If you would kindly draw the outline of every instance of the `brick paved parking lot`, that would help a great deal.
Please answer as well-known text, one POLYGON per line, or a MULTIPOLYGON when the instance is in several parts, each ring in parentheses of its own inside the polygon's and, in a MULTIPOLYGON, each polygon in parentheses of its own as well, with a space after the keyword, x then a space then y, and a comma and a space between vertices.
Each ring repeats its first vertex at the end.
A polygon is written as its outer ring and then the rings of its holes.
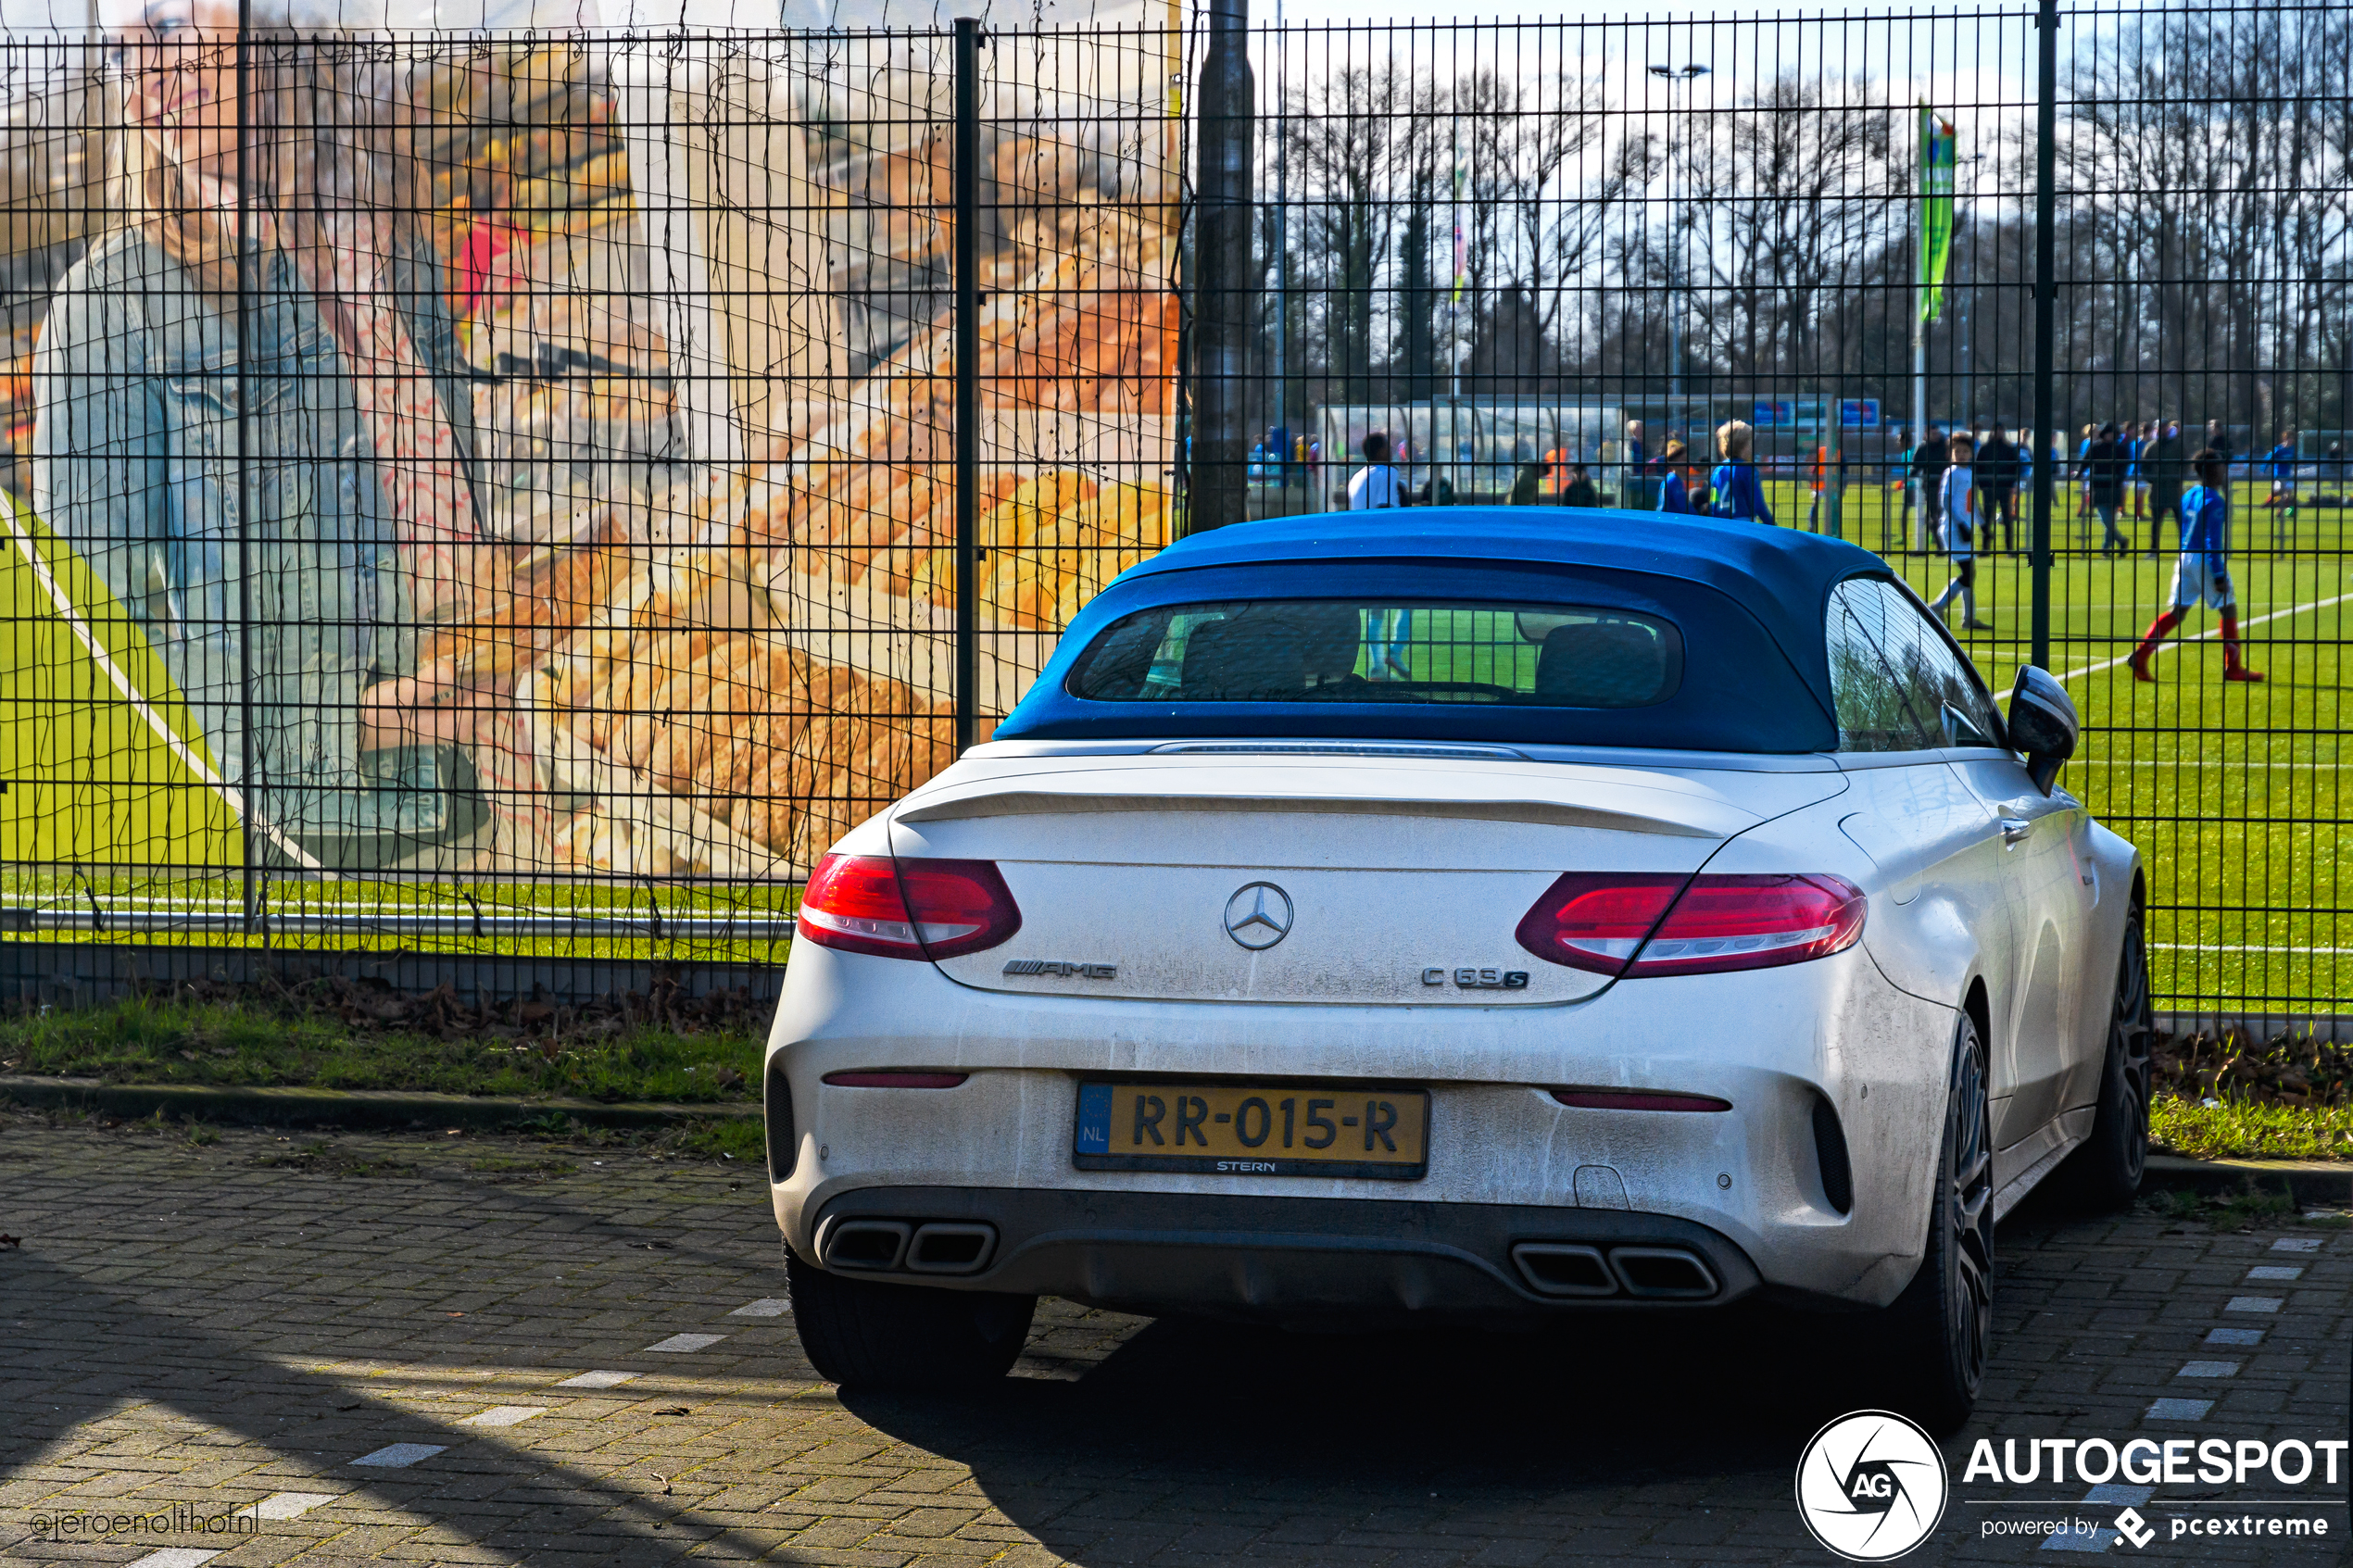
MULTIPOLYGON (((964 1399, 839 1396, 799 1355, 758 1171, 510 1137, 229 1133, 200 1146, 177 1130, 57 1126, 23 1115, 1 1122, 0 1282, 0 1561, 298 1562, 650 1563, 682 1556, 828 1564, 1323 1562, 1373 1565, 1823 1562, 1791 1501, 1796 1456, 1823 1420, 1871 1401, 1873 1369, 1848 1324, 1755 1311, 1642 1323, 1581 1322, 1554 1335, 1302 1336, 1130 1318, 1048 1302, 1014 1377, 964 1399)), ((1975 1439, 2343 1439, 2353 1309, 2353 1232, 2289 1214, 2240 1229, 2147 1209, 2117 1220, 2027 1211, 2004 1227, 2001 1336, 1990 1394, 1970 1428, 1947 1444, 1953 1500, 1936 1535, 1905 1562, 2045 1562, 2039 1539, 1987 1534, 1989 1523, 2076 1515, 2100 1522, 2083 1549, 2174 1562, 2346 1562, 2345 1481, 2140 1486, 1964 1482, 1975 1439), (2326 1537, 2173 1536, 2176 1521, 2325 1520, 2326 1537), (2130 1504, 2158 1534, 2120 1545, 2108 1524, 2130 1504)))

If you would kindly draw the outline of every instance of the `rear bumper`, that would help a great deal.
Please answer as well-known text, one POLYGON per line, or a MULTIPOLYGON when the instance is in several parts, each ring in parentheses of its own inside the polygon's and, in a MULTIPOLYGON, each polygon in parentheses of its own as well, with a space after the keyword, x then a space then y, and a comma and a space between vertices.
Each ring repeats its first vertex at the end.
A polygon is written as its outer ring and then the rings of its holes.
POLYGON ((1141 1192, 1117 1193, 976 1187, 871 1186, 842 1193, 824 1205, 812 1234, 818 1262, 842 1273, 912 1285, 1057 1296, 1098 1306, 1155 1314, 1178 1311, 1264 1321, 1388 1320, 1523 1322, 1577 1311, 1714 1307, 1758 1291, 1759 1273, 1743 1250, 1721 1234, 1690 1220, 1635 1211, 1446 1202, 1141 1192), (963 1238, 986 1226, 990 1245, 976 1258, 961 1239, 938 1254, 969 1261, 952 1274, 905 1246, 893 1257, 891 1237, 924 1236, 963 1238))

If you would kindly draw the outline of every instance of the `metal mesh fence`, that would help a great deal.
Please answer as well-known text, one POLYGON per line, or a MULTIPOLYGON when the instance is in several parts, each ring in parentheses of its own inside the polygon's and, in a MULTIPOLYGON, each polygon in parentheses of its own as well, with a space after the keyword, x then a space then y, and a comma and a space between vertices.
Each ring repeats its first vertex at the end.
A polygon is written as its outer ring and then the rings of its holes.
POLYGON ((2065 678, 2087 727, 2066 784, 2147 853, 2160 1006, 2226 1014, 2340 1011, 2353 985, 2337 903, 2339 680, 2353 340, 2347 307, 2353 23, 2326 7, 2256 6, 1261 29, 1249 36, 1251 126, 1204 94, 1202 18, 1174 25, 796 31, 67 37, 0 45, 11 370, 4 873, 12 922, 115 937, 573 954, 764 957, 779 951, 797 881, 833 838, 937 770, 1010 708, 1094 589, 1188 527, 1344 506, 1368 483, 1407 504, 1598 505, 1647 514, 1681 498, 1859 541, 1943 608, 1997 691, 2031 659, 2065 678), (1978 519, 1962 571, 1944 478, 1953 432, 1973 435, 1978 519), (2181 529, 2206 446, 2224 447, 2227 535, 2181 529), (2180 596, 2196 600, 2136 680, 2134 641, 2180 596), (1239 188, 1205 178, 1209 149, 1239 146, 1239 188))
POLYGON ((334 947, 360 937, 469 950, 768 957, 789 927, 791 889, 830 842, 988 734, 1092 588, 1169 539, 1177 191, 1167 31, 983 37, 964 31, 364 38, 259 28, 19 51, 15 67, 21 236, 10 591, 8 884, 19 925, 334 947), (974 365, 971 419, 958 420, 959 356, 974 365))

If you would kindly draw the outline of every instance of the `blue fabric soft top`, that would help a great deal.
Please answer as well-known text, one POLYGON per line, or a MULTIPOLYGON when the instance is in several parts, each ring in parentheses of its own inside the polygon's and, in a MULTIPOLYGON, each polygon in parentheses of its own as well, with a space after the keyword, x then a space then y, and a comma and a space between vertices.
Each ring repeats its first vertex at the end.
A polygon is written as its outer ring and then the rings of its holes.
POLYGON ((1481 739, 1772 752, 1830 750, 1836 743, 1823 617, 1831 588, 1848 577, 1893 575, 1881 558, 1853 545, 1755 522, 1603 508, 1436 508, 1267 520, 1191 536, 1124 573, 1079 614, 1028 694, 994 734, 1003 739, 1276 734, 1481 739), (1683 685, 1673 698, 1647 709, 1543 710, 1451 704, 1114 703, 1079 699, 1065 688, 1072 668, 1097 635, 1124 615, 1170 605, 1228 599, 1381 596, 1618 605, 1667 616, 1686 643, 1683 685))

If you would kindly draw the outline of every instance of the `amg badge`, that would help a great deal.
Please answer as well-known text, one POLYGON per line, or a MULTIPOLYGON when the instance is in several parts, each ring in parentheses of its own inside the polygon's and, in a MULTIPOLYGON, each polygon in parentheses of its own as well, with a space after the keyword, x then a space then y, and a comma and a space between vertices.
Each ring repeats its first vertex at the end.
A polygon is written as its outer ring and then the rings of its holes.
POLYGON ((1062 960, 1013 960, 1005 962, 1001 973, 1007 976, 1036 975, 1108 980, 1115 978, 1115 966, 1108 963, 1077 963, 1062 960))

